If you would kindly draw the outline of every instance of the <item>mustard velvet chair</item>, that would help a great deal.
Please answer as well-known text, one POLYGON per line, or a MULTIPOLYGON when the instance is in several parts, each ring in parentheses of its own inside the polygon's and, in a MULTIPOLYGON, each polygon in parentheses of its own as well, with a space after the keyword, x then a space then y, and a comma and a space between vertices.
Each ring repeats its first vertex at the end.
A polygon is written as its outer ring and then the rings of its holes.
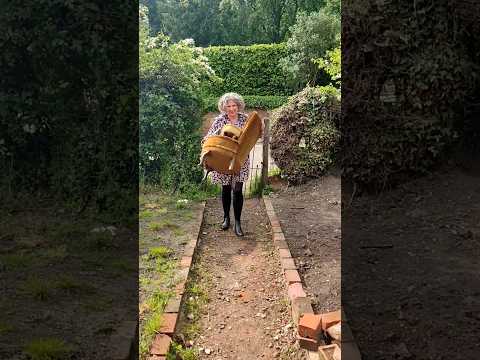
POLYGON ((220 134, 207 138, 203 145, 202 150, 200 164, 207 168, 209 168, 223 174, 238 174, 249 153, 261 135, 262 129, 262 123, 260 118, 256 112, 252 112, 248 117, 245 127, 241 129, 235 126, 228 124, 221 129, 220 134))

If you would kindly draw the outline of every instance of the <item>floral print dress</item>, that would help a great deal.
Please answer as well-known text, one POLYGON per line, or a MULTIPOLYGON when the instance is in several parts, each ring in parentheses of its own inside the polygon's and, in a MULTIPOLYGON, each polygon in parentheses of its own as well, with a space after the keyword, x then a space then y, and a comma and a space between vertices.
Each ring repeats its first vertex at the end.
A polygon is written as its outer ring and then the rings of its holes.
MULTIPOLYGON (((248 179, 249 173, 250 160, 248 156, 244 163, 241 167, 239 174, 232 175, 219 173, 215 171, 211 171, 210 175, 213 183, 225 185, 230 185, 235 186, 235 183, 241 182, 244 183, 248 179)), ((203 137, 202 144, 210 136, 218 135, 223 126, 230 123, 230 122, 226 113, 223 113, 215 118, 208 132, 204 138, 203 137)), ((242 113, 238 113, 238 119, 232 124, 242 129, 245 126, 247 118, 246 114, 242 113)))

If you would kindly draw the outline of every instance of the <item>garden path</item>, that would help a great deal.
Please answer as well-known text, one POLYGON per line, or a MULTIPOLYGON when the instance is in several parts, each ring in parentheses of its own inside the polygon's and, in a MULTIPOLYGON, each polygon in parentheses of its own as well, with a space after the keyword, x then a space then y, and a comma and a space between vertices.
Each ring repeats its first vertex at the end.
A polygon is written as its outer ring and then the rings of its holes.
POLYGON ((233 230, 223 231, 218 228, 222 212, 219 200, 214 199, 207 202, 204 215, 204 220, 200 235, 200 242, 193 270, 193 281, 208 297, 208 302, 202 306, 199 318, 189 320, 188 311, 181 316, 178 331, 199 354, 199 359, 292 359, 305 359, 305 353, 298 348, 295 339, 295 327, 291 322, 288 299, 278 256, 271 240, 271 229, 263 202, 257 199, 249 199, 245 201, 242 224, 246 236, 240 239, 234 235, 233 230), (185 330, 192 327, 192 323, 196 323, 196 331, 193 337, 188 335, 185 330))

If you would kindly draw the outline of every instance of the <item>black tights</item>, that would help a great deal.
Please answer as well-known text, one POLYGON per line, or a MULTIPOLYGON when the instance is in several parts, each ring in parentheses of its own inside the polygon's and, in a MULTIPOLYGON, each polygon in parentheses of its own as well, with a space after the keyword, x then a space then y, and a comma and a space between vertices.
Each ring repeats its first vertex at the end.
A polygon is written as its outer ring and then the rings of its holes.
MULTIPOLYGON (((233 191, 233 202, 234 216, 236 220, 240 220, 243 206, 243 192, 242 194, 243 182, 236 182, 233 191)), ((230 206, 232 198, 231 194, 232 192, 232 185, 222 185, 222 202, 224 213, 224 217, 229 217, 230 211, 230 206)))

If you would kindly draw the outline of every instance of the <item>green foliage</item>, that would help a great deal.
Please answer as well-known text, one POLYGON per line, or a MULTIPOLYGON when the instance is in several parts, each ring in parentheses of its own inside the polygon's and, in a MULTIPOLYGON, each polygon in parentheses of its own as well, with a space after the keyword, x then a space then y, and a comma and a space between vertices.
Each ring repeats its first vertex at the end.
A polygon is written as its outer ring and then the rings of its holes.
POLYGON ((231 44, 248 45, 255 43, 277 43, 285 41, 290 26, 294 24, 297 12, 302 11, 310 12, 318 10, 325 4, 325 0, 304 0, 300 1, 282 0, 144 0, 140 1, 148 6, 153 33, 162 31, 170 35, 175 42, 187 38, 193 38, 197 44, 202 46, 231 44))
POLYGON ((216 46, 203 49, 203 53, 208 59, 211 68, 215 71, 216 75, 224 80, 221 82, 208 82, 203 90, 205 94, 218 96, 233 90, 241 94, 266 96, 277 95, 288 95, 292 94, 292 89, 287 86, 281 69, 278 64, 281 58, 285 57, 287 53, 285 44, 259 44, 248 46, 216 46))
POLYGON ((342 17, 343 28, 342 41, 348 45, 348 50, 342 54, 342 66, 349 69, 348 76, 342 79, 342 85, 346 90, 342 95, 342 111, 345 115, 342 119, 343 156, 342 163, 344 179, 356 183, 358 189, 381 190, 430 171, 452 153, 465 128, 464 111, 467 98, 476 98, 478 104, 479 73, 478 60, 478 31, 474 34, 456 14, 455 2, 440 0, 433 6, 426 2, 403 4, 392 2, 387 6, 365 8, 351 3, 342 17), (363 39, 371 39, 367 45, 363 39), (420 18, 412 14, 423 14, 420 18))
POLYGON ((184 360, 194 360, 198 359, 198 352, 194 349, 186 349, 180 344, 173 342, 167 355, 167 360, 175 360, 179 359, 184 360))
POLYGON ((202 176, 202 169, 197 165, 200 152, 200 134, 202 101, 198 89, 203 80, 214 76, 206 63, 206 59, 193 47, 193 42, 183 41, 173 45, 168 38, 162 35, 155 37, 148 36, 148 24, 144 17, 140 22, 140 128, 140 135, 139 162, 142 182, 155 182, 164 188, 183 191, 188 188, 190 184, 199 182, 202 176))
POLYGON ((14 194, 21 191, 33 193, 48 192, 78 208, 93 204, 99 212, 116 210, 123 214, 135 211, 136 204, 131 202, 137 176, 136 142, 137 126, 136 119, 138 90, 136 18, 136 6, 134 2, 122 3, 116 0, 102 3, 100 7, 96 1, 27 0, 20 5, 16 2, 5 3, 0 14, 0 22, 9 30, 0 32, 1 53, 0 62, 4 73, 0 80, 0 167, 2 171, 0 187, 5 187, 14 194), (132 142, 123 141, 131 136, 132 142))
POLYGON ((339 46, 333 50, 328 50, 325 58, 314 59, 313 62, 317 64, 321 70, 322 69, 330 76, 334 86, 340 89, 341 81, 341 50, 339 46))
MULTIPOLYGON (((272 110, 281 106, 287 102, 289 96, 277 96, 273 95, 269 96, 247 95, 242 95, 246 105, 246 109, 251 108, 268 110, 272 110)), ((205 98, 204 105, 204 112, 217 112, 219 107, 217 107, 219 96, 211 97, 212 96, 205 98)))
POLYGON ((277 165, 281 170, 282 174, 290 183, 300 183, 309 178, 321 176, 334 163, 339 143, 340 134, 338 130, 339 122, 339 105, 340 99, 339 92, 336 88, 330 86, 313 88, 309 87, 291 98, 287 104, 275 111, 272 117, 273 121, 271 144, 271 153, 277 165))
POLYGON ((62 340, 55 338, 47 338, 41 339, 34 340, 27 344, 25 348, 25 353, 30 356, 31 360, 57 360, 66 359, 68 354, 71 352, 72 348, 68 345, 62 340))
POLYGON ((301 13, 297 16, 297 20, 291 29, 291 36, 287 42, 287 55, 280 60, 280 65, 291 86, 298 90, 302 88, 308 83, 311 85, 327 85, 328 79, 313 61, 313 59, 323 58, 327 55, 327 51, 335 48, 340 42, 340 18, 323 10, 309 14, 301 13))

